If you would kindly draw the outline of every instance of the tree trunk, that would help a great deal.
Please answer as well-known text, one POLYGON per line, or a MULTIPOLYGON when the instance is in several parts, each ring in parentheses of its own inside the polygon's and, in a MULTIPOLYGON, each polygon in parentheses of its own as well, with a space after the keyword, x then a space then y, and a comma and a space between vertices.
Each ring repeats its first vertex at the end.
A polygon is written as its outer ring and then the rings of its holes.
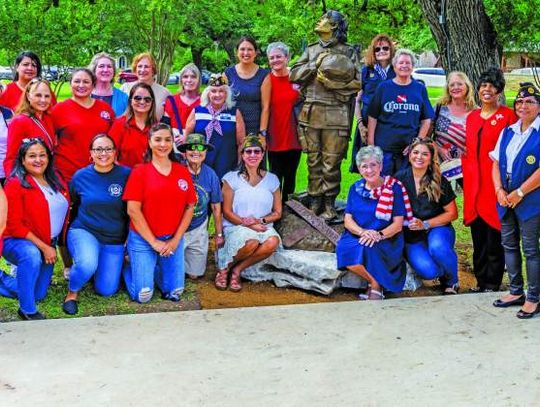
POLYGON ((192 59, 194 64, 201 70, 202 70, 202 55, 204 50, 202 49, 198 49, 192 46, 191 49, 192 59))
POLYGON ((500 67, 500 48, 497 42, 497 34, 490 19, 487 15, 482 0, 418 0, 438 46, 443 65, 447 72, 457 70, 465 72, 475 87, 481 73, 491 66, 500 67), (446 3, 446 24, 440 24, 441 2, 446 3))

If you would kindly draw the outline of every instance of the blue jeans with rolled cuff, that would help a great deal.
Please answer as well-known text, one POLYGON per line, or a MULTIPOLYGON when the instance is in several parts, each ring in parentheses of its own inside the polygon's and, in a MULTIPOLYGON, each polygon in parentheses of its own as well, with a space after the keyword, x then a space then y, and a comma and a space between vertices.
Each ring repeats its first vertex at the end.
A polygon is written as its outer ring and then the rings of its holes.
POLYGON ((91 233, 84 229, 73 228, 69 230, 67 238, 67 245, 70 253, 73 259, 73 264, 70 271, 70 277, 68 286, 70 291, 79 292, 90 279, 94 276, 94 288, 97 294, 107 297, 111 296, 118 291, 124 257, 125 248, 123 244, 103 244, 91 233))
POLYGON ((405 244, 405 253, 407 261, 421 279, 430 280, 437 278, 444 278, 446 286, 452 286, 458 283, 458 261, 457 254, 454 248, 455 242, 455 231, 451 225, 446 225, 431 228, 427 234, 427 239, 419 242, 405 244))
MULTIPOLYGON (((41 252, 36 245, 27 239, 13 238, 6 238, 4 241, 3 252, 2 254, 7 261, 17 266, 17 272, 15 277, 0 271, 0 295, 11 298, 18 298, 21 311, 26 314, 33 314, 37 312, 37 308, 36 303, 43 300, 46 296, 50 285, 54 267, 54 264, 46 264, 44 260, 41 252)), ((56 241, 53 241, 53 247, 56 247, 56 241)))
POLYGON ((510 293, 513 295, 520 295, 524 293, 524 282, 522 274, 522 255, 520 247, 520 235, 521 237, 521 245, 525 259, 525 264, 527 276, 527 301, 535 303, 539 303, 540 275, 540 248, 539 244, 540 232, 540 215, 535 216, 525 221, 520 220, 516 215, 514 209, 508 208, 504 216, 501 220, 501 231, 502 245, 504 249, 505 261, 510 283, 510 293))
MULTIPOLYGON (((183 245, 184 239, 182 239, 173 254, 169 256, 160 256, 141 235, 131 229, 128 234, 127 247, 130 260, 130 264, 125 267, 123 272, 127 290, 132 300, 142 303, 149 302, 152 298, 155 282, 165 297, 175 298, 179 298, 183 291, 184 287, 184 250, 183 245)), ((165 235, 156 238, 163 241, 170 239, 173 235, 165 235)))

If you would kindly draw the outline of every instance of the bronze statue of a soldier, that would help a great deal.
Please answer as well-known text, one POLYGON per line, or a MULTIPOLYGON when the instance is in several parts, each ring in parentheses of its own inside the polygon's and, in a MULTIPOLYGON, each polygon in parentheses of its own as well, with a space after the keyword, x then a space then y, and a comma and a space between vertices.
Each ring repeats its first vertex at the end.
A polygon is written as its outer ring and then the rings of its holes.
POLYGON ((352 120, 354 97, 361 87, 358 57, 354 48, 346 43, 348 25, 344 16, 336 11, 328 10, 316 24, 315 31, 319 37, 319 41, 309 45, 302 56, 292 67, 290 73, 290 81, 300 85, 305 101, 299 117, 298 134, 303 151, 307 154, 308 174, 308 193, 311 199, 310 209, 328 221, 336 217, 335 200, 340 191, 341 171, 341 163, 347 152, 352 120))

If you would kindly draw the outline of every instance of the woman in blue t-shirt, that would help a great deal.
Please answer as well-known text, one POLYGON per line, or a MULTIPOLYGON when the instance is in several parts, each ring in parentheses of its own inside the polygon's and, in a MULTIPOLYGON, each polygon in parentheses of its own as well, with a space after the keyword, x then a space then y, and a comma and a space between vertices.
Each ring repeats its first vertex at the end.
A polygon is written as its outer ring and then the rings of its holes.
POLYGON ((382 174, 387 175, 394 174, 401 169, 406 168, 408 164, 406 153, 407 147, 415 137, 425 138, 429 131, 433 114, 433 110, 429 100, 425 86, 413 79, 412 74, 416 61, 414 54, 410 50, 401 49, 396 52, 392 62, 396 75, 394 79, 382 82, 377 88, 368 109, 368 144, 379 146, 384 152, 382 174))
POLYGON ((78 293, 89 280, 94 276, 94 289, 101 296, 111 296, 118 291, 124 256, 124 244, 126 239, 128 218, 125 204, 122 200, 122 194, 130 172, 129 168, 116 165, 117 153, 116 146, 112 138, 104 134, 99 134, 91 142, 90 153, 93 164, 76 172, 70 184, 70 193, 73 203, 73 220, 67 235, 67 245, 74 262, 69 275, 68 293, 63 304, 63 311, 71 316, 78 313, 78 293))
POLYGON ((214 217, 215 241, 216 247, 222 247, 224 242, 223 233, 221 204, 223 200, 220 181, 214 170, 204 163, 207 151, 211 151, 215 148, 210 144, 206 143, 205 138, 202 134, 193 133, 188 135, 185 142, 179 146, 179 151, 185 153, 188 171, 190 172, 197 195, 197 202, 194 209, 194 214, 190 224, 184 235, 184 260, 186 275, 194 280, 204 275, 207 261, 209 236, 208 225, 209 210, 210 208, 214 217))

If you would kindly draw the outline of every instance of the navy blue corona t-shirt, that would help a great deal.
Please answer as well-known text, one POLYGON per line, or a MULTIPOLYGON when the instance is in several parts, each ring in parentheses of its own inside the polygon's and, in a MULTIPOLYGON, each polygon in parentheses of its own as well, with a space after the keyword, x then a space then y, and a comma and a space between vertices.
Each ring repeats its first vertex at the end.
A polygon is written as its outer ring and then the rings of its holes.
POLYGON ((92 164, 76 172, 70 184, 70 192, 76 214, 70 228, 85 229, 91 233, 103 244, 123 244, 127 236, 128 217, 126 207, 126 203, 121 200, 127 180, 131 170, 125 166, 116 165, 107 173, 96 172, 92 164))
POLYGON ((408 85, 398 85, 392 80, 388 80, 381 83, 377 88, 368 110, 368 116, 378 119, 375 131, 375 145, 379 146, 384 152, 400 152, 417 136, 422 120, 433 118, 433 109, 430 103, 425 86, 414 80, 408 85))

